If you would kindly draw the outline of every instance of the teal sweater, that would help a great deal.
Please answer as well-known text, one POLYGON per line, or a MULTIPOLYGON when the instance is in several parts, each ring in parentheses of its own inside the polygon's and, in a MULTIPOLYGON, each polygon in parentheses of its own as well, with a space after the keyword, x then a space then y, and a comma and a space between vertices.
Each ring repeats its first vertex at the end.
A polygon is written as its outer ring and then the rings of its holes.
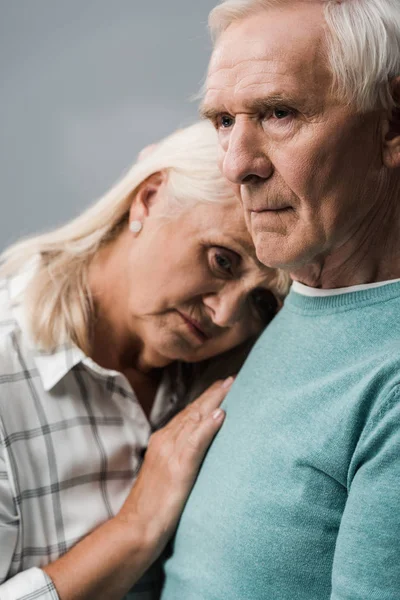
POLYGON ((400 600, 400 282, 337 296, 310 298, 292 291, 279 314, 257 343, 225 401, 226 420, 207 456, 178 528, 173 555, 167 564, 163 600, 400 600))

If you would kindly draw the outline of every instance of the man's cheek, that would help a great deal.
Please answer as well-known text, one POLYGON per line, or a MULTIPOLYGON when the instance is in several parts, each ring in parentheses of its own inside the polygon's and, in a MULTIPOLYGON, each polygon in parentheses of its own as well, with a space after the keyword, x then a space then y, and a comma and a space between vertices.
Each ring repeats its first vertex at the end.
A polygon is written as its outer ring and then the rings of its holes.
MULTIPOLYGON (((252 234, 252 228, 251 223, 250 212, 244 209, 244 212, 245 224, 250 234, 251 236, 252 234)), ((254 240, 253 241, 254 243, 254 240)))
POLYGON ((241 193, 242 186, 238 184, 233 184, 232 182, 228 182, 234 194, 238 199, 242 205, 243 207, 243 203, 241 193))
MULTIPOLYGON (((232 190, 235 197, 239 199, 242 205, 241 191, 241 187, 240 184, 235 184, 230 181, 226 179, 226 181, 232 190)), ((224 150, 223 150, 220 145, 218 153, 218 159, 217 159, 219 170, 220 168, 221 174, 223 171, 223 162, 225 154, 224 150)))
POLYGON ((222 174, 223 170, 223 164, 225 153, 220 144, 218 147, 218 155, 217 160, 218 166, 222 174))

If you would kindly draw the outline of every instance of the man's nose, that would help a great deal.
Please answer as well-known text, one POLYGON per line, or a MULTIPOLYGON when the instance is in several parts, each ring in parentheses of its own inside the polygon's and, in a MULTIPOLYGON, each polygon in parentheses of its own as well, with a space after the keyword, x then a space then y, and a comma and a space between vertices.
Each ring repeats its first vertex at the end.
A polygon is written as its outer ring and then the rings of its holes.
POLYGON ((250 122, 236 122, 223 149, 221 168, 223 174, 232 184, 241 185, 252 182, 257 182, 267 179, 271 176, 273 169, 272 163, 264 149, 262 149, 262 141, 259 137, 263 134, 258 130, 257 125, 250 122))

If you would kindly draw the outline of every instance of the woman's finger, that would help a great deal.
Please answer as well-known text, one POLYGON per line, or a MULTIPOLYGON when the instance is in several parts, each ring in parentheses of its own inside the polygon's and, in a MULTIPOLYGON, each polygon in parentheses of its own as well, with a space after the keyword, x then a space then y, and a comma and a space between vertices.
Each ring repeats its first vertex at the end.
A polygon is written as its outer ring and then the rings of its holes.
POLYGON ((221 380, 216 382, 212 385, 198 398, 187 407, 185 411, 194 413, 199 412, 202 418, 206 417, 217 408, 219 407, 229 390, 234 380, 234 377, 230 377, 225 380, 221 380))
MULTIPOLYGON (((174 445, 176 454, 180 454, 185 448, 188 439, 191 434, 202 425, 203 421, 209 417, 220 405, 224 399, 232 384, 233 378, 231 377, 224 381, 218 381, 211 386, 195 401, 190 404, 170 421, 164 428, 154 435, 159 437, 160 434, 170 444, 174 445)), ((196 444, 199 439, 203 439, 200 433, 200 438, 196 438, 196 444)), ((204 431, 202 426, 201 431, 204 431)), ((210 427, 213 421, 211 421, 210 427)))
MULTIPOLYGON (((221 408, 217 408, 201 420, 201 422, 188 433, 185 440, 186 450, 186 460, 191 463, 193 469, 197 470, 201 463, 207 450, 221 426, 225 417, 225 413, 221 408)), ((193 471, 193 478, 195 474, 193 471)))

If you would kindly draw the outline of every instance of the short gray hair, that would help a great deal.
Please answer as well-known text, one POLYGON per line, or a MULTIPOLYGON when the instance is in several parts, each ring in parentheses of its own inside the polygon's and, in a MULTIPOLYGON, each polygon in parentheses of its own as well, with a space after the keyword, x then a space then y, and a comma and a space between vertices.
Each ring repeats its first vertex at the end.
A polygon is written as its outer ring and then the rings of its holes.
MULTIPOLYGON (((324 6, 324 13, 327 27, 328 58, 333 77, 334 90, 338 96, 350 104, 354 104, 361 112, 376 109, 391 109, 395 104, 391 90, 391 80, 400 74, 400 0, 320 0, 324 6)), ((209 19, 209 24, 212 36, 215 42, 231 23, 266 9, 284 4, 293 4, 305 0, 225 0, 212 10, 209 19)))

